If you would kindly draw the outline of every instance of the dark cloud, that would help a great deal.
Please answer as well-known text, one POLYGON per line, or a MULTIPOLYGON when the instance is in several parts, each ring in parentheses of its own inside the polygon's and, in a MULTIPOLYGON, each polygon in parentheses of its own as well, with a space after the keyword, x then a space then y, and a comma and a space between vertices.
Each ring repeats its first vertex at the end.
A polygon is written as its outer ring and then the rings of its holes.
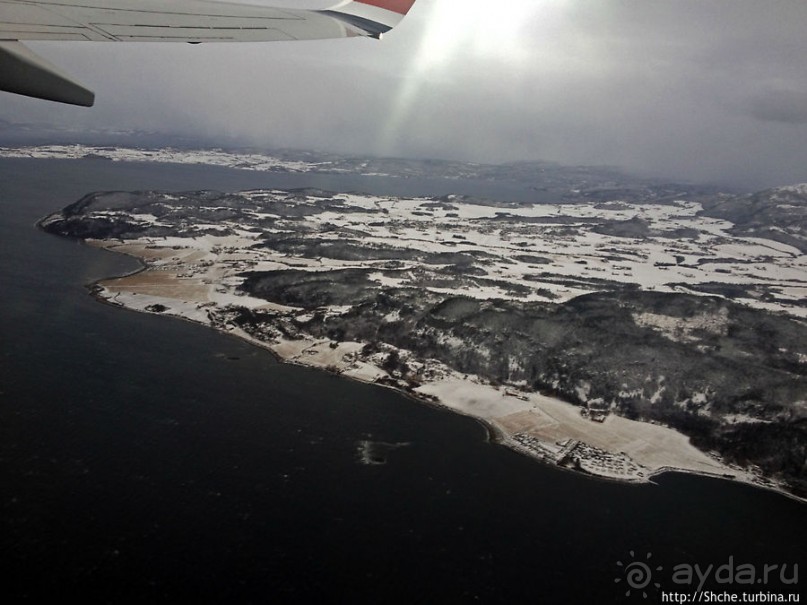
POLYGON ((355 40, 247 45, 37 44, 37 50, 98 92, 97 107, 84 110, 2 96, 0 119, 70 124, 78 128, 134 128, 196 134, 216 140, 361 153, 452 158, 489 162, 538 159, 623 166, 631 170, 673 178, 719 182, 754 187, 807 180, 807 124, 802 91, 807 91, 807 36, 803 35, 807 4, 802 0, 763 2, 751 0, 502 0, 496 4, 450 0, 418 0, 410 16, 383 41, 355 40))
POLYGON ((807 92, 789 91, 771 91, 753 101, 751 109, 751 115, 759 120, 785 123, 790 124, 807 124, 807 92))

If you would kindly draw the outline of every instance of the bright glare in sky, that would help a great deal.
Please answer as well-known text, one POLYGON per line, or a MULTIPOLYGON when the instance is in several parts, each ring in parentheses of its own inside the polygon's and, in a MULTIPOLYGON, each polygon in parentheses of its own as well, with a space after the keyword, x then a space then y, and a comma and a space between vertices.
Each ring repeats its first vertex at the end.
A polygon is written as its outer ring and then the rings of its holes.
POLYGON ((406 129, 411 117, 418 113, 418 103, 432 78, 453 79, 465 66, 473 70, 490 68, 492 60, 495 69, 517 70, 530 60, 529 46, 534 37, 543 38, 551 31, 569 0, 417 0, 411 16, 417 15, 417 27, 408 28, 412 46, 408 65, 385 124, 381 147, 393 149, 396 141, 406 129))
POLYGON ((526 58, 524 42, 545 32, 546 26, 554 22, 567 0, 476 0, 420 0, 428 7, 423 16, 424 33, 418 57, 421 68, 437 67, 469 56, 495 58, 516 62, 526 58), (536 23, 540 26, 535 32, 536 23))

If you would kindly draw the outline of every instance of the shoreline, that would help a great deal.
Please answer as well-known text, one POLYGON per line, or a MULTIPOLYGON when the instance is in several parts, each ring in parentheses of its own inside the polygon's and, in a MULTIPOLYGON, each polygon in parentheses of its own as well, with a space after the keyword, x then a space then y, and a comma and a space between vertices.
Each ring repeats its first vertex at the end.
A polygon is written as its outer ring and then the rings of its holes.
MULTIPOLYGON (((136 313, 157 316, 164 316, 184 321, 194 325, 212 329, 219 334, 231 336, 269 353, 276 362, 317 371, 324 371, 344 379, 380 388, 388 389, 419 405, 425 405, 444 412, 461 415, 475 421, 485 430, 485 443, 503 447, 522 455, 534 462, 561 472, 571 473, 589 480, 620 484, 627 486, 636 486, 657 485, 653 479, 668 473, 689 475, 744 484, 750 487, 772 492, 803 504, 807 504, 807 498, 800 497, 776 485, 766 485, 742 478, 681 467, 667 466, 651 470, 643 479, 633 479, 605 476, 555 464, 535 454, 515 441, 503 430, 490 420, 462 412, 442 402, 424 398, 402 388, 379 382, 363 380, 356 376, 335 372, 294 359, 285 358, 267 344, 244 333, 238 334, 233 331, 220 329, 180 315, 171 315, 136 309, 100 296, 97 292, 89 291, 97 302, 136 313)), ((116 276, 96 280, 86 285, 88 289, 99 286, 102 281, 116 276)))
MULTIPOLYGON (((767 485, 756 480, 756 476, 744 471, 725 466, 720 462, 714 461, 719 468, 712 471, 673 465, 661 465, 654 468, 642 467, 644 471, 640 476, 621 477, 598 473, 582 468, 556 463, 519 442, 495 419, 472 413, 431 394, 404 387, 393 378, 381 381, 358 372, 348 372, 343 368, 334 368, 318 363, 306 362, 300 355, 323 343, 310 338, 301 340, 306 345, 297 356, 284 355, 279 349, 293 340, 274 344, 259 340, 238 327, 222 328, 179 313, 151 311, 134 307, 116 299, 120 293, 104 297, 104 293, 113 294, 104 282, 137 275, 149 271, 149 266, 144 259, 129 251, 111 249, 102 242, 95 243, 80 239, 80 243, 94 248, 125 255, 137 260, 141 267, 123 275, 102 277, 84 285, 96 301, 129 311, 153 315, 161 315, 214 329, 218 333, 232 336, 270 353, 276 362, 317 370, 322 370, 361 383, 388 388, 416 403, 428 405, 436 409, 465 416, 474 420, 484 429, 486 442, 505 447, 540 463, 590 479, 632 485, 645 485, 655 483, 653 479, 666 473, 680 473, 733 481, 780 494, 798 502, 807 503, 807 498, 800 497, 775 484, 767 485)), ((558 404, 572 408, 579 413, 579 407, 556 399, 558 404)), ((663 427, 663 429, 684 436, 673 429, 663 427)), ((594 427, 598 425, 592 421, 587 420, 594 427)), ((432 383, 424 383, 419 389, 432 383)), ((380 368, 374 367, 379 372, 384 373, 380 368)), ((477 383, 478 387, 488 386, 477 383)), ((654 426, 644 422, 637 423, 654 426)), ((352 343, 359 346, 364 343, 352 343)))
MULTIPOLYGON (((101 295, 101 283, 107 279, 115 279, 117 275, 96 280, 86 285, 88 292, 97 302, 128 311, 141 314, 167 317, 211 329, 222 335, 228 335, 269 353, 276 362, 309 369, 315 371, 325 371, 344 379, 391 390, 411 401, 421 405, 426 405, 445 412, 464 416, 477 422, 485 432, 485 443, 501 446, 525 456, 533 461, 563 472, 568 472, 589 479, 634 486, 655 484, 653 479, 667 473, 685 474, 739 483, 755 488, 773 492, 807 505, 807 498, 800 497, 776 485, 766 485, 734 475, 728 476, 718 473, 673 466, 665 466, 650 470, 644 478, 634 479, 606 476, 554 464, 517 443, 504 431, 488 419, 459 411, 443 402, 431 400, 390 384, 364 380, 356 376, 330 371, 324 368, 283 357, 268 344, 243 334, 237 334, 232 331, 220 329, 184 316, 136 309, 101 295)), ((131 274, 135 274, 148 268, 144 267, 131 274)))

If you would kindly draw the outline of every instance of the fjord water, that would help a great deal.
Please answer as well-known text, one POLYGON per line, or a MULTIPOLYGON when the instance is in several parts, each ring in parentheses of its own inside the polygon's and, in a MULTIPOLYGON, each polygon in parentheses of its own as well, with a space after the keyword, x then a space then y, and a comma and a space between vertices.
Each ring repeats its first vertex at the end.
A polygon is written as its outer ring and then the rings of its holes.
POLYGON ((463 603, 626 603, 621 562, 653 552, 652 561, 668 570, 675 564, 768 563, 803 563, 807 538, 807 507, 780 495, 725 481, 682 475, 663 475, 655 485, 635 486, 599 481, 553 469, 487 441, 487 432, 478 422, 413 402, 390 390, 340 379, 326 373, 277 363, 268 353, 203 327, 164 317, 142 315, 97 303, 83 286, 95 279, 136 269, 136 261, 45 234, 34 227, 36 220, 94 190, 172 189, 326 186, 382 193, 442 194, 452 190, 449 184, 372 179, 275 175, 186 166, 116 164, 89 160, 65 161, 0 160, 0 534, 4 602, 42 601, 71 594, 92 602, 292 602, 311 597, 327 602, 463 603), (363 464, 359 449, 363 441, 404 445, 384 450, 384 464, 363 464))

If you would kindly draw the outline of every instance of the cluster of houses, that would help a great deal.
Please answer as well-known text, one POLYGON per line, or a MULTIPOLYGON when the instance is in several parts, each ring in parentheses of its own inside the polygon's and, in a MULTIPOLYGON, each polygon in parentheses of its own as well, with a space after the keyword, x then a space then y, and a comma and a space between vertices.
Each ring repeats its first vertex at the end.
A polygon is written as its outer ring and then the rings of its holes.
POLYGON ((568 439, 554 444, 525 433, 515 433, 513 438, 519 446, 535 456, 558 465, 569 467, 598 476, 627 479, 640 479, 645 476, 644 469, 624 453, 611 453, 574 439, 568 439))

